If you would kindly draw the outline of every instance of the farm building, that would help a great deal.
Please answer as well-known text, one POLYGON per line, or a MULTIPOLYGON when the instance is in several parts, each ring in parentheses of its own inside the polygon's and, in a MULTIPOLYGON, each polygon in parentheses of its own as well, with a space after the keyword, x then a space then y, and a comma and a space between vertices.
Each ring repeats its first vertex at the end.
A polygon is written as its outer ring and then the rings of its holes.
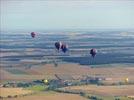
POLYGON ((69 86, 72 85, 72 81, 75 79, 71 76, 69 75, 59 75, 55 74, 55 76, 57 79, 50 80, 49 85, 50 88, 57 88, 65 86, 69 86))
POLYGON ((81 79, 81 81, 80 82, 84 84, 96 84, 103 80, 105 80, 105 78, 101 77, 96 77, 86 76, 85 78, 81 79))

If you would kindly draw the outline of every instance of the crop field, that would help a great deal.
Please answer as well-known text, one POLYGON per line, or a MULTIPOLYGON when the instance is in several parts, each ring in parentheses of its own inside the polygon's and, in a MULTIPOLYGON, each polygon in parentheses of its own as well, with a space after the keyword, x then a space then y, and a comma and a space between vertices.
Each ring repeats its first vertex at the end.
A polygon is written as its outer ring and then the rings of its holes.
POLYGON ((134 96, 134 91, 133 93, 134 89, 134 85, 125 85, 119 86, 121 85, 117 86, 104 86, 90 85, 86 85, 82 86, 73 86, 62 88, 65 90, 72 91, 70 90, 79 91, 85 91, 87 93, 96 95, 107 96, 134 96))
POLYGON ((12 74, 22 74, 26 75, 27 73, 23 71, 17 69, 11 68, 9 69, 7 69, 5 70, 12 74))
POLYGON ((89 66, 84 66, 77 64, 70 64, 66 63, 68 64, 60 64, 56 67, 52 64, 48 64, 36 66, 32 67, 33 68, 25 69, 24 67, 16 68, 0 68, 1 74, 1 81, 12 80, 28 80, 45 79, 53 79, 57 78, 53 75, 57 74, 60 75, 70 75, 75 79, 81 78, 84 76, 82 75, 96 76, 108 78, 110 78, 112 79, 107 82, 124 82, 125 80, 125 78, 129 78, 129 79, 132 83, 134 80, 134 68, 132 66, 126 65, 125 68, 123 64, 113 65, 107 65, 107 68, 105 64, 103 68, 101 64, 101 67, 97 66, 97 67, 92 68, 89 66), (20 73, 18 75, 18 72, 22 72, 20 73), (114 67, 111 67, 112 66, 114 67))
POLYGON ((33 85, 35 86, 31 86, 27 88, 28 90, 37 91, 43 91, 49 86, 41 85, 33 85))
POLYGON ((0 95, 1 97, 5 97, 12 96, 10 97, 15 96, 24 95, 32 93, 34 91, 28 90, 26 90, 22 88, 0 88, 0 95))
POLYGON ((6 100, 87 100, 87 99, 78 95, 72 94, 59 93, 53 92, 42 92, 40 93, 28 96, 15 98, 5 99, 6 100))
MULTIPOLYGON (((95 95, 105 97, 107 98, 103 100, 115 100, 114 96, 121 96, 122 100, 127 100, 125 96, 130 96, 130 97, 134 96, 134 85, 130 84, 130 83, 134 83, 134 46, 133 48, 134 41, 134 37, 130 36, 134 33, 129 32, 127 33, 131 35, 127 37, 121 36, 120 31, 112 31, 102 32, 101 35, 97 32, 91 32, 86 31, 82 32, 81 31, 71 36, 69 32, 64 32, 67 34, 62 34, 56 33, 52 34, 48 34, 49 32, 39 34, 36 38, 32 38, 27 34, 22 34, 18 35, 18 33, 12 35, 8 34, 2 35, 2 39, 0 41, 1 53, 0 57, 1 61, 0 66, 0 85, 12 82, 15 83, 19 82, 26 83, 32 82, 36 80, 40 80, 45 79, 51 80, 55 79, 58 80, 55 74, 59 76, 71 76, 74 81, 78 82, 88 76, 95 77, 103 77, 102 83, 109 83, 104 86, 89 85, 83 86, 71 86, 61 89, 65 89, 69 91, 83 91, 90 95, 95 95), (69 50, 65 53, 56 51, 54 43, 58 41, 66 42, 69 46, 69 50), (90 54, 90 48, 96 48, 98 52, 95 58, 92 58, 90 54), (129 84, 123 85, 118 84, 120 83, 125 83, 125 78, 129 79, 129 84), (110 85, 114 83, 118 83, 114 85, 110 85)), ((33 85, 25 89, 19 88, 8 88, 10 87, 5 88, 1 87, 1 96, 6 97, 10 95, 11 96, 30 94, 30 95, 21 97, 13 98, 5 98, 8 100, 32 100, 30 99, 37 100, 88 100, 80 95, 72 94, 58 93, 56 92, 44 91, 47 87, 43 86, 33 85), (33 91, 39 93, 35 94, 31 94, 33 91)))
MULTIPOLYGON (((2 60, 1 64, 5 67, 12 67, 20 65, 21 66, 31 66, 36 64, 49 63, 48 59, 49 57, 55 58, 56 60, 58 59, 61 61, 63 61, 71 63, 78 63, 82 65, 94 65, 120 63, 134 63, 133 57, 134 55, 133 51, 134 49, 133 45, 134 43, 134 39, 131 35, 133 36, 133 32, 128 32, 126 33, 131 34, 130 36, 126 37, 125 37, 121 35, 122 31, 110 31, 101 33, 101 35, 97 32, 84 31, 82 32, 75 32, 74 36, 71 35, 71 32, 65 32, 65 34, 60 34, 56 32, 53 32, 56 34, 50 34, 47 32, 43 33, 45 34, 39 34, 38 38, 33 39, 27 34, 12 34, 14 35, 6 34, 2 34, 1 37, 0 43, 1 49, 1 53, 0 57, 2 60), (62 53, 57 53, 55 49, 54 44, 57 41, 63 41, 69 45, 69 50, 66 54, 62 53), (90 55, 89 50, 92 48, 97 48, 98 52, 94 61, 90 55)), ((51 59, 49 59, 50 61, 54 61, 51 59)))

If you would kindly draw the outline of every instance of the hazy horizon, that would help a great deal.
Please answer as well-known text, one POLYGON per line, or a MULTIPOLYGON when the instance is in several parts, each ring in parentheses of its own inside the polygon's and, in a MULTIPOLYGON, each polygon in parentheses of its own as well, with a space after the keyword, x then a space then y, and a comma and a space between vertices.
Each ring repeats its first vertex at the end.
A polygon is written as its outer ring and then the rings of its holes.
POLYGON ((80 0, 76 0, 72 1, 72 0, 67 1, 63 0, 56 1, 52 0, 41 1, 35 0, 23 0, 19 1, 11 0, 1 0, 1 31, 33 31, 54 30, 75 30, 79 29, 83 30, 98 29, 102 30, 105 29, 134 29, 134 11, 133 13, 134 5, 134 1, 128 0, 116 0, 118 1, 112 0, 104 1, 92 0, 88 1, 86 0, 82 1, 80 0))

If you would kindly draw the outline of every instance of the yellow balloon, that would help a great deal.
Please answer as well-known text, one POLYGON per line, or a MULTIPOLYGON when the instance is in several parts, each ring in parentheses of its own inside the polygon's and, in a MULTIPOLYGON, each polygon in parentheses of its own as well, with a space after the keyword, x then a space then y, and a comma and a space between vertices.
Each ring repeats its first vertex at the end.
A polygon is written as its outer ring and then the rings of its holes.
POLYGON ((48 80, 44 80, 44 83, 48 83, 48 80))
POLYGON ((130 80, 127 78, 124 80, 127 82, 130 80))

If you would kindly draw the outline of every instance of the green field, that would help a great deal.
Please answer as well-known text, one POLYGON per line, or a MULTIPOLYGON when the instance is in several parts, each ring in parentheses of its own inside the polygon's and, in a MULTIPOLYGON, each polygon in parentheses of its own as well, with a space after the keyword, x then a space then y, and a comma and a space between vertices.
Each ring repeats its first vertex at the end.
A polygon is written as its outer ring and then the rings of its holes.
POLYGON ((27 88, 27 89, 35 91, 44 91, 49 87, 45 85, 35 85, 33 86, 27 88))
POLYGON ((29 74, 25 72, 18 69, 6 69, 6 71, 8 71, 10 73, 14 74, 18 74, 23 75, 21 74, 27 75, 29 74))

